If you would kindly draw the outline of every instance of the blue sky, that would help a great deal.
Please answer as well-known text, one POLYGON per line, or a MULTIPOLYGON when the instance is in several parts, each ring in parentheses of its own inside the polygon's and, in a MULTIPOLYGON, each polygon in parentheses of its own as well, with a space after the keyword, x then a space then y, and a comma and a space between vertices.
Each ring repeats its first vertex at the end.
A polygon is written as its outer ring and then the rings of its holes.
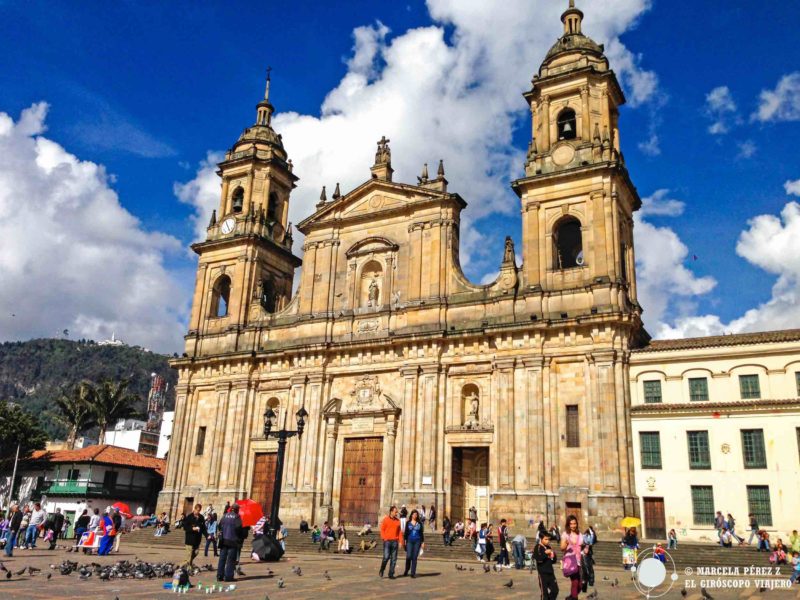
MULTIPOLYGON (((465 270, 475 282, 496 270, 506 232, 519 241, 518 205, 506 182, 521 172, 519 156, 529 141, 527 109, 522 98, 547 46, 561 33, 557 15, 567 3, 539 2, 499 3, 486 32, 481 32, 466 0, 457 6, 445 0, 425 2, 171 2, 16 2, 0 0, 0 111, 19 124, 22 111, 42 101, 50 107, 37 135, 54 142, 77 159, 106 167, 105 187, 117 193, 118 204, 141 222, 125 224, 137 244, 159 248, 153 259, 169 300, 144 327, 130 325, 148 305, 113 316, 113 306, 90 307, 66 280, 59 296, 76 295, 73 313, 66 311, 57 318, 78 333, 97 338, 113 329, 125 337, 166 350, 178 350, 175 324, 184 317, 194 270, 193 258, 182 249, 198 235, 195 219, 203 219, 202 193, 185 190, 183 203, 176 196, 175 184, 194 183, 212 193, 208 164, 201 184, 206 153, 224 151, 254 118, 254 105, 262 92, 265 66, 273 66, 273 99, 290 156, 308 146, 346 143, 319 122, 301 140, 301 116, 318 119, 327 96, 329 116, 340 110, 362 128, 375 120, 361 117, 334 93, 347 75, 357 75, 363 89, 378 89, 407 58, 396 55, 429 49, 432 61, 472 63, 472 87, 486 88, 469 117, 479 127, 493 101, 492 90, 505 90, 496 110, 509 120, 475 137, 461 121, 448 144, 414 136, 415 123, 387 115, 387 132, 373 126, 369 140, 387 133, 397 142, 393 153, 418 154, 418 165, 457 153, 462 137, 466 148, 482 147, 474 159, 485 173, 477 183, 448 174, 452 188, 468 200, 473 247, 465 270), (487 56, 503 53, 504 26, 528 19, 529 38, 519 44, 524 57, 498 81, 492 60, 472 57, 461 45, 472 35, 487 56), (443 46, 420 36, 433 30, 442 31, 443 46), (487 135, 495 136, 485 149, 475 138, 487 135), (363 43, 354 50, 354 32, 364 33, 363 43), (365 56, 366 66, 355 64, 354 55, 365 56), (156 335, 147 332, 163 326, 168 333, 156 335)), ((631 176, 643 198, 655 195, 654 206, 670 198, 684 203, 683 211, 656 209, 646 216, 645 231, 660 234, 649 239, 637 238, 637 256, 646 261, 644 245, 674 235, 689 253, 649 269, 652 293, 665 303, 647 329, 676 335, 788 326, 798 313, 777 319, 765 314, 740 322, 744 314, 776 299, 775 282, 789 288, 789 305, 795 296, 799 268, 778 266, 792 225, 780 213, 793 202, 784 185, 800 178, 797 146, 800 130, 794 78, 787 81, 784 105, 758 119, 761 91, 777 89, 782 79, 800 70, 796 31, 800 22, 800 4, 789 2, 617 0, 579 2, 586 15, 584 31, 600 41, 619 40, 626 50, 611 57, 635 106, 622 110, 621 139, 631 176), (644 75, 658 81, 653 90, 635 92, 644 75), (785 245, 759 251, 765 236, 785 245), (674 291, 687 277, 694 294, 674 291), (678 271, 666 274, 659 288, 657 268, 678 271), (716 103, 712 108, 707 96, 717 88, 716 103), (632 63, 620 69, 613 57, 632 63)), ((29 317, 0 317, 5 339, 45 335, 61 328, 55 321, 42 324, 33 311, 29 317)), ((317 169, 301 160, 299 198, 318 197, 317 169)), ((26 257, 21 247, 38 235, 31 219, 16 228, 32 227, 1 249, 26 257)), ((135 283, 125 280, 126 267, 119 266, 120 289, 147 281, 148 266, 142 264, 135 283)), ((0 198, 14 195, 14 172, 0 178, 0 198)), ((354 185, 368 174, 368 161, 361 171, 341 173, 341 180, 354 185)), ((0 295, 4 313, 14 313, 17 299, 10 291, 0 295)), ((44 294, 33 308, 40 314, 59 299, 44 294)), ((45 208, 53 203, 53 188, 39 192, 31 186, 45 208)), ((365 91, 353 102, 368 114, 370 97, 365 91)), ((63 277, 48 271, 36 286, 63 277)), ((326 170, 323 182, 336 183, 340 175, 326 170)), ((130 304, 129 292, 114 305, 130 304)), ((48 258, 34 253, 31 264, 48 258)), ((435 103, 447 118, 446 103, 435 103)), ((402 180, 417 174, 400 170, 402 180)), ((457 162, 456 173, 469 172, 457 162)))

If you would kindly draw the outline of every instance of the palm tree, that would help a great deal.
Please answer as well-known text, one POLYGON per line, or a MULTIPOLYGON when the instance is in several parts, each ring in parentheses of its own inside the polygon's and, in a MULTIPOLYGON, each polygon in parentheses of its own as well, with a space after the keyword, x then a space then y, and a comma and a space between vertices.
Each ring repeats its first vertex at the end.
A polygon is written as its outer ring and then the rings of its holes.
POLYGON ((55 403, 61 413, 61 419, 67 426, 69 431, 66 443, 68 449, 74 449, 77 437, 82 432, 96 424, 95 412, 93 408, 93 389, 90 383, 83 382, 75 385, 70 389, 62 389, 61 396, 55 399, 55 403))
POLYGON ((138 399, 137 395, 126 392, 130 381, 123 379, 116 384, 109 380, 104 381, 98 386, 92 386, 91 403, 95 420, 99 427, 101 442, 109 423, 133 416, 136 412, 133 405, 138 399))

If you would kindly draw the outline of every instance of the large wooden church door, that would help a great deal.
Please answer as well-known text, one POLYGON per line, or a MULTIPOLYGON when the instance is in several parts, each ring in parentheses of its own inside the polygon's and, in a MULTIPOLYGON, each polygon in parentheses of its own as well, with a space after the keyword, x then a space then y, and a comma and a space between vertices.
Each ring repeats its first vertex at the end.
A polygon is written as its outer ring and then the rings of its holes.
POLYGON ((382 437, 373 437, 369 438, 344 439, 339 517, 339 521, 350 526, 361 526, 366 523, 377 524, 381 511, 380 501, 382 466, 382 437))
POLYGON ((276 469, 277 453, 272 452, 270 453, 256 453, 255 455, 253 475, 251 489, 251 499, 261 504, 265 516, 270 515, 276 469))

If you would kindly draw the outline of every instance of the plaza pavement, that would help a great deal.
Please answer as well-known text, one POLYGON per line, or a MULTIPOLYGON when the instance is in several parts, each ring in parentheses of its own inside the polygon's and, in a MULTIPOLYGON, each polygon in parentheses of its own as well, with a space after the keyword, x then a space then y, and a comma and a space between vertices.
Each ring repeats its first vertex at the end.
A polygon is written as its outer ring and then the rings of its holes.
MULTIPOLYGON (((256 563, 246 560, 242 566, 245 576, 239 577, 234 592, 217 593, 212 596, 263 600, 315 598, 340 599, 354 598, 363 599, 403 598, 408 599, 528 599, 540 597, 536 574, 512 569, 486 574, 478 562, 464 563, 465 571, 456 570, 454 562, 420 558, 417 578, 380 579, 377 575, 379 559, 360 555, 293 555, 290 550, 285 559, 278 563, 256 563), (302 575, 298 576, 291 571, 296 565, 301 567, 302 575), (282 576, 286 586, 279 590, 278 581, 282 576), (512 589, 503 585, 513 579, 512 589), (330 581, 322 575, 326 570, 330 576, 330 581), (266 574, 269 569, 275 572, 272 577, 266 574)), ((106 557, 86 557, 61 550, 16 551, 13 558, 0 557, 12 573, 28 566, 43 569, 40 574, 5 577, 6 573, 0 573, 0 599, 43 599, 78 598, 85 600, 168 599, 176 595, 162 588, 167 579, 99 581, 95 577, 83 582, 76 573, 64 577, 49 565, 62 563, 63 559, 111 564, 119 560, 145 560, 149 562, 180 561, 184 551, 173 548, 151 548, 144 546, 123 546, 120 554, 106 557)), ((635 589, 629 575, 621 569, 597 569, 596 599, 631 600, 645 597, 635 589), (619 586, 612 586, 615 577, 619 582, 619 586)), ((789 590, 759 591, 751 585, 750 589, 731 591, 710 590, 712 598, 800 598, 800 584, 789 590)), ((215 572, 192 577, 193 584, 215 584, 215 572)), ((681 599, 680 589, 686 577, 681 573, 678 583, 664 598, 681 599)), ((559 575, 560 599, 568 594, 568 581, 559 575)), ((198 566, 216 563, 213 557, 204 558, 201 553, 196 562, 198 566)), ((686 593, 687 600, 703 600, 697 588, 686 593)), ((188 595, 196 597, 207 595, 192 589, 188 595)), ((398 571, 402 574, 403 564, 398 561, 398 571)))

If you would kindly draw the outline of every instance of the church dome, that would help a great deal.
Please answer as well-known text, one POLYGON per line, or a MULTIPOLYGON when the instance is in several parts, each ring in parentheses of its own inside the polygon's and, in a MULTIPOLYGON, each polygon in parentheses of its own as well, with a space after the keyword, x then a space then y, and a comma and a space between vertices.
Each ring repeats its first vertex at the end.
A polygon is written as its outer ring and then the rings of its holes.
POLYGON ((581 33, 575 33, 573 34, 567 34, 561 37, 550 49, 546 55, 544 62, 546 63, 558 56, 562 54, 576 52, 582 53, 586 52, 594 54, 599 57, 603 55, 604 47, 581 33))
POLYGON ((282 136, 274 131, 270 125, 256 124, 244 129, 234 147, 244 143, 261 143, 276 146, 283 149, 282 136))

